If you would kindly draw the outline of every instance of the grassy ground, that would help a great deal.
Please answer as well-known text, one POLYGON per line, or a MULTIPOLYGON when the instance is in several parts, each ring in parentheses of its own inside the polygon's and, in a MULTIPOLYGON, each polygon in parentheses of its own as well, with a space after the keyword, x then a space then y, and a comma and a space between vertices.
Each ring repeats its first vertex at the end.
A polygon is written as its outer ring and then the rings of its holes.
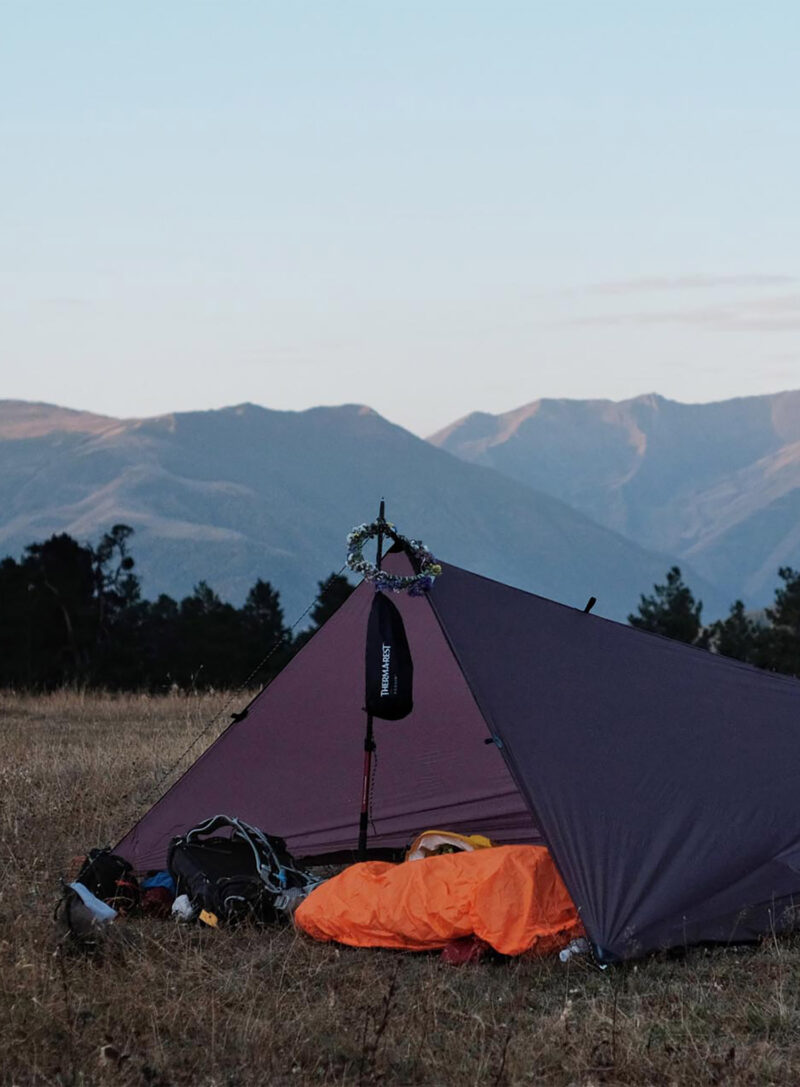
POLYGON ((4 1084, 248 1085, 325 1083, 404 1084, 797 1084, 800 1076, 800 939, 769 941, 757 949, 696 951, 601 972, 587 965, 547 961, 486 963, 461 969, 443 966, 435 956, 360 951, 313 944, 287 929, 270 933, 202 930, 153 921, 120 924, 103 958, 92 960, 55 951, 50 922, 59 876, 78 852, 116 839, 142 809, 147 791, 224 701, 219 697, 113 698, 61 694, 36 698, 0 696, 0 1082, 4 1084))

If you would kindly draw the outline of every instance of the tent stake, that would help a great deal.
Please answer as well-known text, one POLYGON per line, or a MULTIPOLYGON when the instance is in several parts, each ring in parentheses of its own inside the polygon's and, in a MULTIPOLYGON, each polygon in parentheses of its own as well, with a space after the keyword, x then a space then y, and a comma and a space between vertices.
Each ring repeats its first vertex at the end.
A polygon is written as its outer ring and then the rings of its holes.
MULTIPOLYGON (((364 765, 359 826, 358 853, 358 861, 366 861, 367 849, 367 833, 369 817, 370 795, 370 786, 372 767, 372 755, 376 748, 373 730, 373 715, 368 712, 364 745, 364 765)), ((382 567, 382 558, 383 538, 382 525, 385 519, 385 500, 381 498, 378 521, 380 526, 377 538, 377 557, 376 564, 379 571, 382 567)))

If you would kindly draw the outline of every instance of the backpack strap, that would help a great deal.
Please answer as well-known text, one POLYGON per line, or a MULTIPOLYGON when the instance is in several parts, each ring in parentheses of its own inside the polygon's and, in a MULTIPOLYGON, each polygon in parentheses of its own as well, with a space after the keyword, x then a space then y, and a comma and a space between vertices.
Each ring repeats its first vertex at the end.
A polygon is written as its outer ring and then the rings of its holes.
POLYGON ((187 844, 205 836, 209 836, 220 830, 229 829, 232 837, 245 842, 252 852, 256 871, 267 889, 274 894, 280 894, 286 891, 292 882, 303 889, 310 889, 323 880, 293 866, 283 862, 267 834, 236 817, 218 814, 199 824, 186 833, 182 840, 187 844))

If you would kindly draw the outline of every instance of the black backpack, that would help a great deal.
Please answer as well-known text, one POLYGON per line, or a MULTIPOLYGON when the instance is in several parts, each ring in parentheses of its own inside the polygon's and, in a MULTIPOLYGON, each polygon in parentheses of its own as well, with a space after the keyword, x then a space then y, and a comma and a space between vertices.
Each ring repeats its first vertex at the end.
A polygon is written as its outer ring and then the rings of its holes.
POLYGON ((124 913, 130 912, 138 906, 140 894, 138 883, 130 863, 112 852, 110 847, 92 849, 88 854, 75 880, 81 883, 98 898, 124 913))
POLYGON ((176 895, 186 894, 197 909, 208 911, 220 921, 230 923, 246 919, 264 923, 281 920, 320 880, 297 867, 282 838, 266 834, 236 818, 218 815, 198 825, 184 835, 173 839, 168 850, 167 867, 176 884, 176 895))

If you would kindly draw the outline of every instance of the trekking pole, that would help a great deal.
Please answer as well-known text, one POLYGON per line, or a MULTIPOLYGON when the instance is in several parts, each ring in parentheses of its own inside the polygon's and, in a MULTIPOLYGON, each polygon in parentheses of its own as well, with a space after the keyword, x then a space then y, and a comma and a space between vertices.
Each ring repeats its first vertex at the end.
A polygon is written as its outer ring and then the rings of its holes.
MULTIPOLYGON (((358 845, 358 861, 366 861, 367 849, 367 833, 369 817, 370 795, 370 785, 372 766, 372 757, 375 747, 373 728, 373 715, 368 711, 364 744, 364 763, 358 845)), ((382 528, 385 518, 385 500, 381 498, 378 521, 379 525, 377 540, 377 555, 376 566, 380 571, 382 562, 383 533, 382 528)))

